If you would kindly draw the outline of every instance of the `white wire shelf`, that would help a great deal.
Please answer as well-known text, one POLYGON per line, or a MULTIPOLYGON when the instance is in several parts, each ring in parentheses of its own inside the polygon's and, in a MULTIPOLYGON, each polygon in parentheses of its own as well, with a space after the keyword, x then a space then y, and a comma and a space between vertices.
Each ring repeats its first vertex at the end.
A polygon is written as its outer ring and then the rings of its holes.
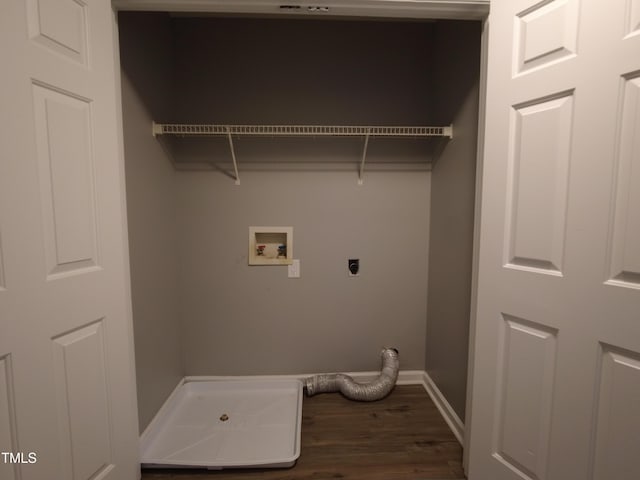
POLYGON ((235 153, 233 137, 243 136, 298 137, 364 137, 363 150, 359 169, 358 184, 362 185, 367 152, 370 137, 424 138, 428 137, 453 138, 453 126, 348 126, 306 125, 232 125, 210 124, 163 124, 152 122, 152 136, 166 135, 186 137, 208 137, 223 136, 227 137, 232 158, 236 185, 240 184, 237 159, 235 153))
POLYGON ((153 135, 202 136, 225 136, 230 134, 236 136, 359 136, 394 137, 445 137, 452 138, 452 126, 343 126, 311 125, 231 125, 209 124, 161 124, 153 122, 153 135))

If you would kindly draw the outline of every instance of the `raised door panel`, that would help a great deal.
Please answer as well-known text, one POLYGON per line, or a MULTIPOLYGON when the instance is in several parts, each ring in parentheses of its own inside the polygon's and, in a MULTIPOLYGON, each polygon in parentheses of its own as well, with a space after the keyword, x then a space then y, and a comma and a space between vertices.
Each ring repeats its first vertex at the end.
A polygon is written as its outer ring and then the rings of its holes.
POLYGON ((557 275, 561 275, 565 240, 567 198, 573 105, 573 98, 571 92, 515 106, 512 110, 508 197, 507 203, 506 242, 507 249, 504 261, 508 267, 557 275))
POLYGON ((108 391, 105 355, 104 318, 53 339, 53 348, 55 376, 57 393, 58 421, 61 434, 60 450, 63 461, 63 467, 68 477, 81 480, 99 478, 113 468, 110 451, 111 447, 108 391))
POLYGON ((627 0, 627 14, 626 35, 636 35, 640 33, 640 0, 627 0))
POLYGON ((93 169, 93 154, 91 138, 91 110, 89 101, 47 86, 37 84, 33 86, 36 118, 36 134, 44 226, 47 278, 52 279, 71 273, 77 273, 96 268, 98 264, 93 169))
POLYGON ((640 479, 640 464, 638 460, 637 449, 640 443, 640 354, 602 344, 598 409, 593 459, 594 463, 592 479, 597 480, 640 479))
POLYGON ((525 9, 516 16, 514 59, 514 76, 537 68, 544 67, 575 56, 577 39, 577 18, 578 2, 574 0, 556 0, 552 1, 541 2, 530 8, 525 9))
POLYGON ((85 2, 80 0, 28 0, 28 14, 29 34, 33 41, 76 62, 87 65, 87 14, 85 2))
MULTIPOLYGON (((11 358, 10 354, 0 357, 0 452, 11 453, 19 453, 16 435, 16 422, 14 405, 12 379, 11 358)), ((0 478, 4 480, 16 480, 20 478, 20 463, 16 463, 0 458, 0 478)))
POLYGON ((498 435, 494 449, 496 458, 525 478, 537 479, 544 478, 546 472, 554 381, 554 370, 557 342, 557 331, 539 324, 504 314, 501 335, 502 349, 498 367, 499 374, 498 391, 498 410, 495 431, 498 435))
POLYGON ((636 288, 640 288, 640 100, 640 74, 635 76, 624 78, 622 82, 621 102, 619 109, 617 153, 616 164, 618 172, 614 190, 614 209, 613 226, 610 239, 611 261, 609 276, 611 284, 636 288))

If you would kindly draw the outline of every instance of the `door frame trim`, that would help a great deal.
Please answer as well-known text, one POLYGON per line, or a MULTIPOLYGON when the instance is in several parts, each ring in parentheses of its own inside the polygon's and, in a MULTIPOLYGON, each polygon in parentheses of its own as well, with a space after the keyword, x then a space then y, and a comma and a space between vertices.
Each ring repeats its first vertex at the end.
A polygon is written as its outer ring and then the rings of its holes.
POLYGON ((478 281, 482 203, 483 170, 484 166, 484 148, 486 113, 486 104, 489 34, 489 19, 485 18, 482 22, 482 27, 480 53, 480 65, 477 146, 476 164, 473 246, 472 259, 472 270, 470 304, 469 333, 466 400, 464 426, 463 459, 463 469, 468 478, 468 475, 471 441, 471 427, 474 368, 478 289, 478 281))
MULTIPOLYGON (((462 422, 463 446, 463 470, 468 474, 473 387, 477 301, 482 192, 484 157, 484 143, 489 31, 489 0, 317 0, 313 2, 306 0, 295 0, 286 4, 292 7, 283 15, 282 2, 275 0, 112 0, 116 30, 117 29, 117 11, 148 11, 210 13, 237 15, 247 15, 276 16, 290 18, 331 18, 340 17, 398 19, 404 18, 427 19, 469 20, 482 21, 479 91, 478 131, 476 164, 473 247, 472 262, 472 276, 470 304, 468 362, 466 394, 466 415, 462 422), (330 13, 308 10, 312 6, 328 7, 330 13)), ((119 104, 120 163, 124 169, 124 151, 122 143, 122 108, 119 104)), ((119 40, 116 32, 114 39, 115 56, 119 60, 119 40)), ((120 87, 118 82, 118 95, 120 87)))
POLYGON ((318 0, 314 1, 304 0, 284 1, 270 0, 113 0, 113 9, 122 10, 212 13, 285 15, 289 17, 317 18, 341 16, 354 17, 415 18, 474 20, 481 20, 487 17, 489 10, 489 0, 318 0))

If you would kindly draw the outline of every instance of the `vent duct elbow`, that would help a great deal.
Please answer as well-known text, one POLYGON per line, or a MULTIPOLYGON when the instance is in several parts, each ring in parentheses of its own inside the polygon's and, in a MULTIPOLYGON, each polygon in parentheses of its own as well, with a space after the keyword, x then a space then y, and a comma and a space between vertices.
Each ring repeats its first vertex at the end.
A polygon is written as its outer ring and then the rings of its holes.
POLYGON ((312 396, 319 393, 340 392, 348 399, 360 401, 374 401, 379 400, 385 397, 391 392, 395 385, 397 380, 399 368, 399 355, 397 350, 393 348, 386 348, 381 351, 382 363, 382 370, 380 376, 372 382, 366 383, 358 383, 353 378, 348 375, 342 374, 330 374, 318 375, 305 379, 304 384, 308 396, 312 396))

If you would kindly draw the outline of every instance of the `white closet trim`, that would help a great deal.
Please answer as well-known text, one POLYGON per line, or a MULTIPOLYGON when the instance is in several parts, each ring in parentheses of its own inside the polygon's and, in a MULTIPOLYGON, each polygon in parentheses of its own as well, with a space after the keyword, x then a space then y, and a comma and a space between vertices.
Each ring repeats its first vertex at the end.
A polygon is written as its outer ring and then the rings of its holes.
POLYGON ((481 20, 489 14, 489 0, 329 0, 114 0, 113 5, 118 10, 134 10, 212 13, 240 13, 316 17, 334 17, 338 16, 400 18, 447 19, 481 20))

